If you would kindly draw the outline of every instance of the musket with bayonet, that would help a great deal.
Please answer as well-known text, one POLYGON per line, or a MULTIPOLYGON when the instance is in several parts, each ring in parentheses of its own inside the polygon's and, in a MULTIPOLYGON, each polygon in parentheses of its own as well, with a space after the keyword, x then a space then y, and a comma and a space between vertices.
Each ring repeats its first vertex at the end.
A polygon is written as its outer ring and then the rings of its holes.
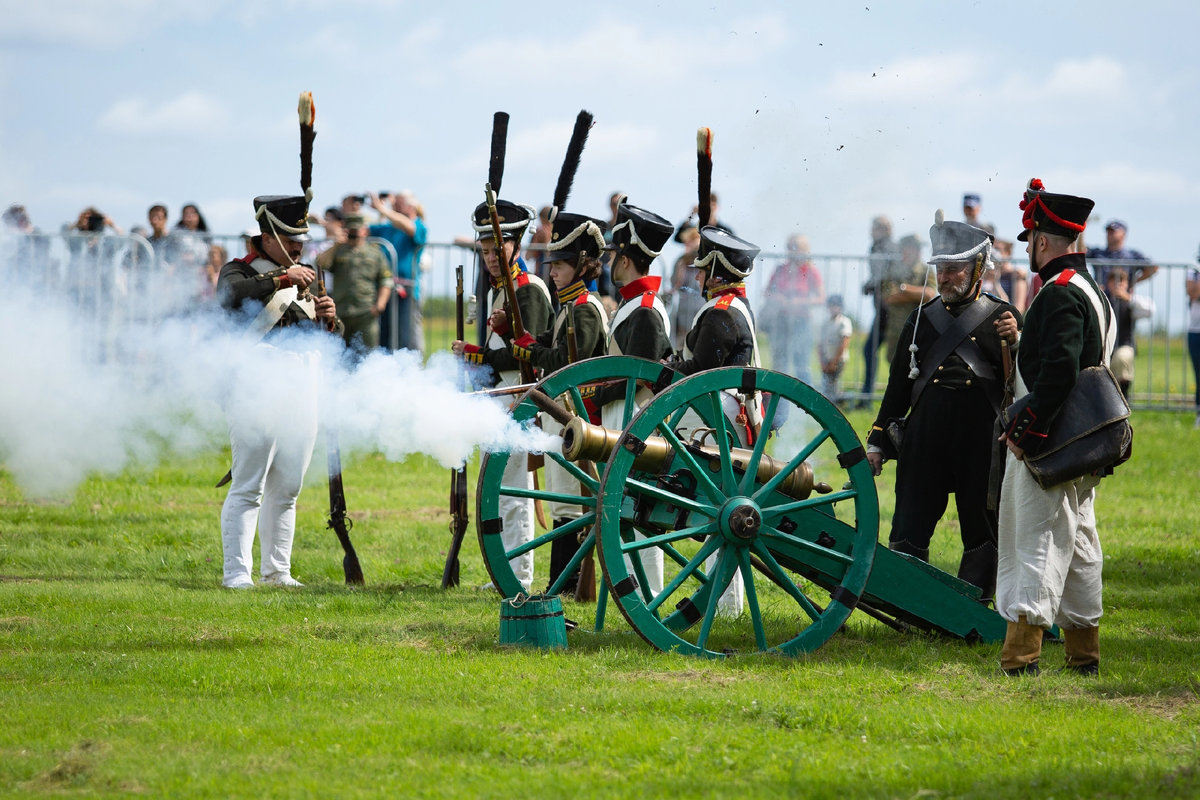
MULTIPOLYGON (((460 581, 460 569, 459 556, 469 523, 469 516, 467 498, 467 472, 465 462, 462 467, 451 470, 451 480, 449 502, 451 518, 450 527, 452 538, 444 567, 441 584, 442 589, 458 586, 460 581)), ((456 339, 462 341, 465 335, 463 265, 459 265, 456 270, 456 339)))
MULTIPOLYGON (((327 443, 327 460, 330 507, 327 527, 334 531, 344 552, 343 567, 345 582, 352 585, 363 585, 364 577, 358 557, 349 535, 353 524, 347 514, 347 506, 342 475, 338 434, 333 406, 332 393, 327 385, 323 385, 322 404, 325 410, 325 423, 327 443)), ((301 187, 306 197, 310 197, 312 169, 312 148, 315 132, 313 125, 315 118, 315 108, 310 92, 300 94, 299 108, 301 151, 301 187)), ((317 276, 309 292, 316 297, 322 297, 326 294, 323 270, 318 263, 315 267, 317 276)))
MULTIPOLYGON (((505 257, 504 253, 502 229, 496 205, 496 195, 490 182, 485 187, 485 194, 498 258, 501 264, 501 280, 505 296, 505 309, 508 319, 510 332, 514 340, 521 340, 526 334, 515 292, 515 287, 512 277, 512 266, 517 256, 520 245, 519 241, 514 242, 513 255, 511 259, 505 257)), ((522 383, 529 383, 535 381, 535 373, 533 365, 522 360, 519 365, 522 383)))

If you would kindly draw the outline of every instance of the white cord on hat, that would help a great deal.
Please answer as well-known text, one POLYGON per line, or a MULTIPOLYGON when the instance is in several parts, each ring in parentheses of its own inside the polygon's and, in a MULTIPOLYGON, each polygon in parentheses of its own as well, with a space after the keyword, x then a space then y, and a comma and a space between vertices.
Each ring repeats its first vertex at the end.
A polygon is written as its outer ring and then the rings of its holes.
MULTIPOLYGON (((528 226, 533 219, 537 217, 537 213, 535 209, 528 205, 519 203, 512 203, 516 206, 527 211, 529 216, 525 219, 507 223, 500 223, 500 228, 502 233, 511 232, 528 226)), ((471 220, 471 224, 476 233, 494 232, 490 222, 481 225, 476 222, 473 214, 471 220)))
POLYGON ((602 251, 605 247, 605 243, 603 233, 599 226, 589 218, 586 223, 580 225, 564 237, 559 241, 547 244, 547 251, 554 252, 563 249, 580 237, 585 234, 592 236, 602 251))
POLYGON ((661 251, 654 251, 647 247, 637 235, 636 227, 631 219, 627 220, 613 227, 611 233, 615 236, 616 232, 624 227, 628 227, 630 231, 630 244, 636 245, 648 256, 652 259, 661 255, 661 251))
POLYGON ((701 259, 695 260, 691 266, 696 269, 708 271, 707 270, 714 260, 718 261, 726 270, 739 277, 743 278, 749 275, 749 271, 743 271, 733 266, 726 256, 719 249, 715 248, 707 255, 701 259))

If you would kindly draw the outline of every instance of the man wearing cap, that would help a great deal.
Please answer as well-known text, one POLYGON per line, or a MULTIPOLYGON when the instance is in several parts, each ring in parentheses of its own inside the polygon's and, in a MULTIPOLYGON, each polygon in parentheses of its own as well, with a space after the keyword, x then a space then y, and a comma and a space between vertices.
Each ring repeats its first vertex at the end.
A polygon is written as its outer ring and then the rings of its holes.
MULTIPOLYGON (((676 371, 686 375, 727 366, 761 366, 753 315, 746 298, 745 280, 754 269, 754 262, 760 251, 757 246, 714 226, 703 226, 694 267, 699 270, 699 280, 706 302, 696 314, 691 331, 685 337, 683 351, 665 362, 676 371)), ((751 447, 759 434, 762 417, 758 394, 745 395, 733 390, 721 394, 723 410, 742 447, 751 447)), ((744 589, 739 572, 735 572, 728 589, 720 597, 718 608, 723 616, 736 617, 742 613, 744 589)), ((680 429, 685 435, 703 424, 693 410, 682 417, 680 429)), ((715 555, 705 565, 710 571, 715 565, 715 555)))
MULTIPOLYGON (((650 268, 673 232, 673 226, 665 218, 643 209, 626 204, 623 197, 617 209, 609 247, 613 252, 612 275, 619 288, 622 300, 611 322, 607 348, 607 354, 634 356, 657 362, 669 358, 673 352, 670 340, 670 317, 659 293, 661 278, 649 275, 650 268)), ((599 389, 595 402, 601 409, 602 425, 613 430, 624 430, 628 417, 654 397, 649 387, 641 386, 636 390, 633 409, 626 408, 626 384, 622 383, 599 389)), ((640 550, 642 566, 650 592, 656 596, 663 588, 663 553, 658 547, 640 550)), ((645 538, 641 532, 635 532, 635 538, 645 538)))
MULTIPOLYGON (((607 225, 603 221, 581 215, 551 210, 552 235, 545 256, 561 307, 551 327, 535 336, 529 330, 524 337, 511 343, 511 352, 515 358, 530 363, 548 375, 571 363, 568 326, 572 323, 578 360, 605 355, 608 335, 607 315, 599 295, 593 290, 603 267, 599 259, 605 248, 604 232, 607 225)), ((544 468, 547 491, 561 495, 582 496, 580 481, 552 460, 547 459, 544 468)), ((580 541, 576 536, 560 536, 552 542, 549 584, 553 584, 579 549, 580 541)), ((583 516, 582 503, 548 502, 546 507, 552 518, 553 527, 557 528, 583 516)), ((541 423, 544 431, 551 435, 561 434, 562 425, 549 417, 543 417, 541 423)), ((583 399, 590 417, 598 409, 594 394, 584 393, 583 399)), ((573 593, 579 578, 576 574, 569 577, 562 591, 573 593)))
POLYGON ((1102 553, 1096 527, 1094 500, 1100 477, 1089 475, 1043 490, 1021 462, 1026 456, 1038 454, 1061 407, 1074 389, 1080 370, 1107 362, 1115 339, 1114 316, 1100 288, 1087 271, 1083 253, 1070 252, 1094 205, 1090 199, 1046 192, 1041 180, 1032 179, 1021 203, 1024 229, 1017 239, 1026 241, 1031 267, 1042 279, 1042 287, 1028 309, 1016 366, 1014 397, 1030 396, 1026 407, 1014 416, 1001 439, 1009 449, 999 512, 999 563, 995 609, 1009 622, 1000 667, 1008 675, 1037 674, 1044 630, 1056 623, 1064 632, 1067 669, 1086 675, 1098 675, 1099 657, 1098 623, 1102 614, 1102 553))
POLYGON ((256 526, 260 534, 262 583, 283 586, 301 586, 291 575, 290 559, 295 529, 296 503, 317 435, 316 383, 319 358, 313 343, 286 334, 316 329, 341 334, 335 301, 329 296, 313 297, 307 290, 316 277, 313 268, 296 262, 308 237, 308 200, 303 196, 264 196, 253 200, 261 234, 253 238, 249 255, 223 265, 215 290, 220 304, 243 331, 243 342, 254 347, 236 367, 240 373, 225 405, 232 448, 231 486, 221 514, 224 561, 224 587, 252 588, 252 547, 256 526))
POLYGON ((1002 338, 1015 347, 1020 315, 1011 305, 981 292, 982 277, 989 265, 993 239, 987 232, 965 223, 945 221, 939 209, 930 232, 939 295, 907 316, 895 353, 885 394, 868 439, 868 459, 878 476, 887 457, 897 459, 895 506, 889 548, 928 562, 930 540, 953 492, 955 496, 963 548, 958 577, 980 588, 985 602, 994 593, 997 557, 995 513, 988 510, 988 487, 993 448, 993 428, 1003 393, 1002 338))
POLYGON ((379 347, 379 317, 387 307, 392 287, 391 273, 387 262, 379 248, 366 242, 367 234, 364 218, 359 214, 351 214, 344 217, 344 234, 347 241, 338 244, 318 256, 317 263, 333 280, 331 294, 344 325, 344 339, 347 345, 366 352, 379 347))
MULTIPOLYGON (((488 368, 483 378, 486 384, 497 388, 521 384, 520 365, 509 349, 513 339, 505 308, 506 300, 502 277, 504 268, 510 269, 518 308, 526 331, 536 336, 548 329, 552 312, 549 290, 541 279, 527 271, 527 266, 518 253, 524 233, 537 213, 530 207, 498 198, 496 205, 503 241, 501 249, 496 248, 488 206, 483 202, 473 211, 472 222, 489 282, 486 308, 489 314, 483 347, 457 340, 452 343, 452 350, 469 364, 488 368)), ((501 532, 506 549, 512 550, 534 538, 534 508, 532 499, 500 496, 499 511, 503 526, 501 532)), ((503 485, 531 489, 533 484, 525 453, 514 452, 510 454, 502 479, 503 485)), ((532 585, 534 565, 533 552, 528 552, 509 561, 516 576, 528 590, 532 585)))
POLYGON ((1158 271, 1159 267, 1149 263, 1150 259, 1139 251, 1125 247, 1127 225, 1119 219, 1111 219, 1105 224, 1106 248, 1088 248, 1087 259, 1097 284, 1102 287, 1106 285, 1107 271, 1112 266, 1123 266, 1129 274, 1129 286, 1131 290, 1136 284, 1149 279, 1158 271), (1114 264, 1104 262, 1119 262, 1114 264))

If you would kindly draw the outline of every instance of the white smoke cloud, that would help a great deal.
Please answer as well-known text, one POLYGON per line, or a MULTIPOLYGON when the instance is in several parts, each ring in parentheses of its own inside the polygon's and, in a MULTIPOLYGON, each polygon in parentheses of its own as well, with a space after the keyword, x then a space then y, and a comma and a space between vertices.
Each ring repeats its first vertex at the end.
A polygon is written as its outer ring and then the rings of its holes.
POLYGON ((9 294, 0 335, 4 380, 0 382, 0 461, 30 497, 66 495, 91 473, 114 474, 134 464, 152 464, 164 457, 223 447, 228 440, 225 408, 245 421, 304 414, 300 398, 314 394, 311 381, 320 381, 320 417, 337 423, 343 453, 378 451, 392 461, 423 452, 448 468, 462 463, 477 448, 540 451, 559 446, 558 438, 513 422, 501 400, 464 392, 458 365, 450 354, 435 355, 426 367, 416 352, 373 353, 358 365, 347 364, 340 341, 317 330, 301 331, 275 341, 276 347, 253 347, 217 313, 169 318, 151 325, 122 318, 113 297, 131 289, 101 285, 85 291, 35 291, 27 280, 9 294), (299 359, 320 364, 319 369, 304 370, 299 359))

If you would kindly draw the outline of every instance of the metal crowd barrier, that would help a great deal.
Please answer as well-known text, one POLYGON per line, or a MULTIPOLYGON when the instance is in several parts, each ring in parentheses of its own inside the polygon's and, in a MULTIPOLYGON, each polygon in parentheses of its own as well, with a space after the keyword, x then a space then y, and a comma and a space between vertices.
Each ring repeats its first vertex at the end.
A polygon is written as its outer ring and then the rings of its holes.
MULTIPOLYGON (((5 280, 58 296, 75 309, 82 334, 79 345, 89 357, 102 360, 118 357, 118 335, 126 323, 153 324, 165 318, 194 313, 215 303, 212 284, 204 272, 209 247, 220 246, 229 260, 246 254, 246 238, 239 235, 173 233, 170 241, 154 244, 137 234, 51 233, 0 235, 0 274, 5 280)), ((1193 264, 1160 262, 1157 274, 1133 287, 1134 294, 1153 301, 1153 313, 1135 323, 1136 357, 1131 402, 1136 409, 1194 409, 1195 380, 1186 342, 1188 303, 1184 285, 1193 264)), ((825 295, 841 294, 854 331, 839 399, 849 402, 880 399, 887 380, 886 345, 878 349, 878 371, 873 390, 864 390, 865 367, 863 347, 875 317, 873 299, 862 291, 872 277, 870 256, 819 254, 808 257, 821 276, 825 295)), ((447 349, 454 335, 454 268, 463 264, 469 293, 473 284, 481 306, 485 301, 477 254, 470 244, 429 243, 420 257, 420 322, 426 354, 447 349)), ((770 277, 788 256, 770 253, 762 255, 747 282, 747 295, 756 313, 762 310, 770 277)), ((812 305, 812 341, 827 315, 823 305, 812 305)), ((663 277, 666 293, 672 264, 659 258, 651 272, 663 277)), ((395 274, 397 256, 390 243, 373 237, 370 241, 381 246, 395 274)), ((766 366, 771 366, 771 341, 764 335, 761 342, 766 366)), ((305 259, 310 261, 325 245, 319 241, 306 248, 305 259)), ((1147 263, 1105 261, 1104 266, 1146 267, 1147 263)), ((668 294, 673 314, 678 306, 678 293, 668 294)), ((814 354, 810 368, 816 382, 820 379, 814 354)), ((1011 265, 1026 272, 1028 264, 1015 258, 1011 265)), ((397 316, 393 316, 392 335, 398 335, 397 316)))

